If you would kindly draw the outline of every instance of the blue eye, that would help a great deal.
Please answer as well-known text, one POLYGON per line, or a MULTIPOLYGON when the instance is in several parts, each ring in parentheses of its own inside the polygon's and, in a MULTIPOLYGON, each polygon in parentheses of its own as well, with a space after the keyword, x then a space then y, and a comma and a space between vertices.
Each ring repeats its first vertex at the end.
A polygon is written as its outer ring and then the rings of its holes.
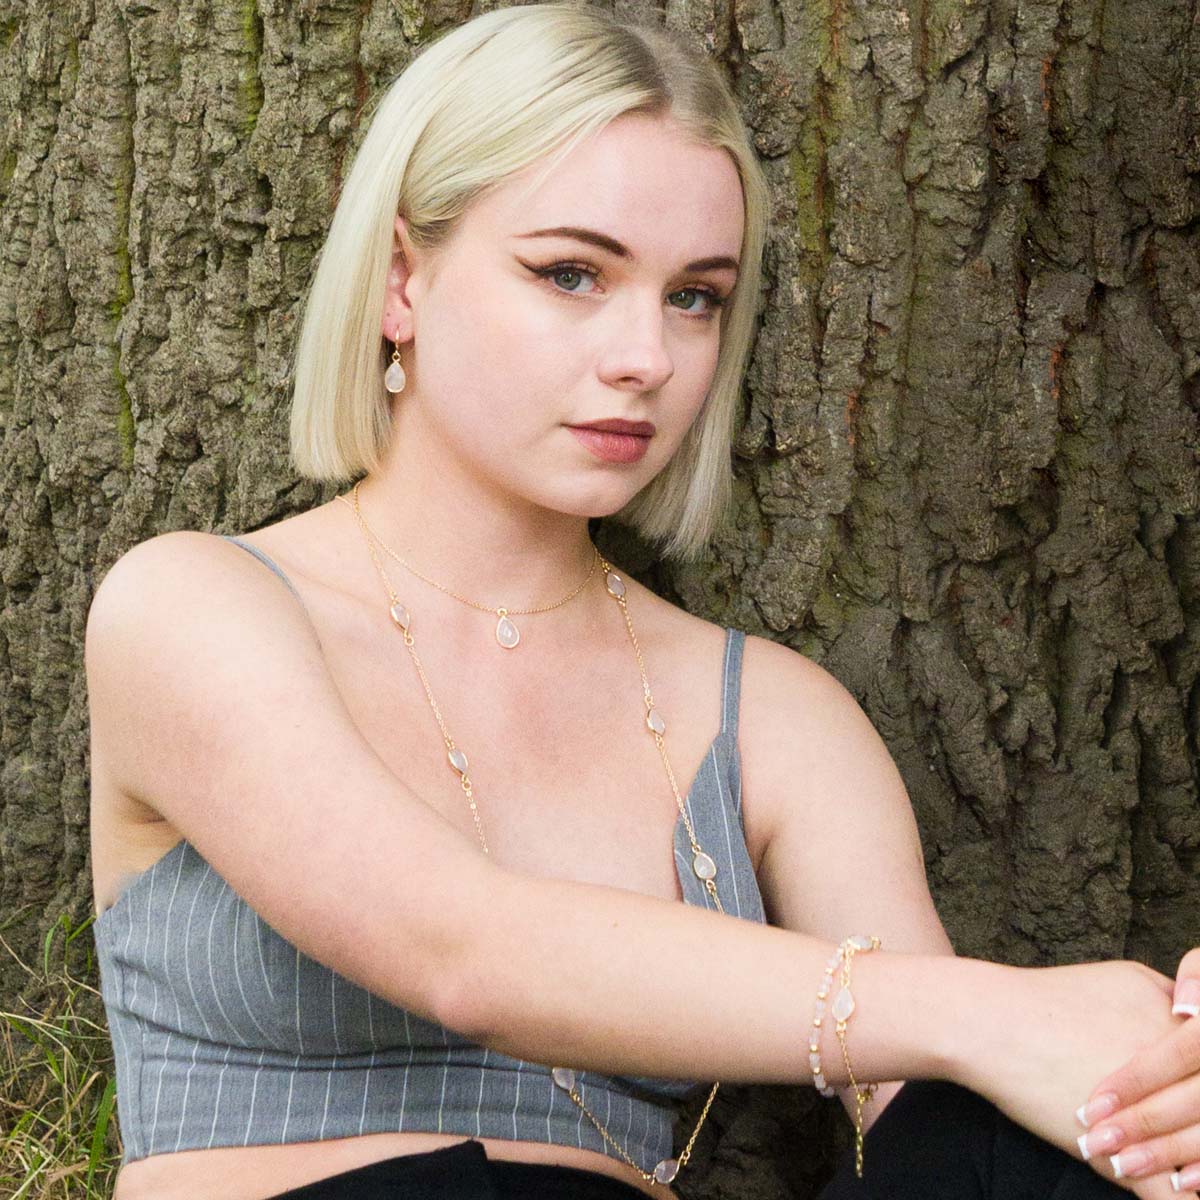
MULTIPOLYGON (((672 298, 689 294, 702 297, 708 302, 702 311, 681 305, 672 304, 677 310, 695 319, 708 320, 715 316, 719 308, 726 303, 727 298, 714 290, 706 287, 686 287, 670 294, 672 298)), ((527 266, 537 277, 551 281, 565 277, 573 277, 577 280, 590 279, 594 284, 598 271, 584 264, 564 261, 538 267, 527 266)), ((566 295, 588 295, 591 291, 580 291, 577 286, 560 286, 555 282, 553 290, 566 295)))

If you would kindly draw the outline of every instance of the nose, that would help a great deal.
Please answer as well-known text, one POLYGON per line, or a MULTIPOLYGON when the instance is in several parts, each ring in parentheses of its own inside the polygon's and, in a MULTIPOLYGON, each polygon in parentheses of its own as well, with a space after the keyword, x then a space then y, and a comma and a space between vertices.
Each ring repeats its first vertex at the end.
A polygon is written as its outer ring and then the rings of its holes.
POLYGON ((651 391, 662 387, 674 374, 674 363, 665 341, 665 324, 661 298, 656 294, 648 298, 628 296, 622 304, 609 306, 614 312, 613 328, 599 370, 600 377, 608 384, 633 390, 651 391))

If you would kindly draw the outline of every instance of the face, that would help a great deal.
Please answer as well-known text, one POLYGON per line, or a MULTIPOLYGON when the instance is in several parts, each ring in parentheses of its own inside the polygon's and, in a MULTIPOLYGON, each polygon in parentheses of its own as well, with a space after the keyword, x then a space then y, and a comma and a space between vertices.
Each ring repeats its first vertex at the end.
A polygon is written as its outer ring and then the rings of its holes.
POLYGON ((499 491, 560 512, 596 517, 617 511, 665 466, 703 406, 718 357, 722 310, 735 282, 743 228, 743 195, 734 161, 725 151, 693 144, 668 119, 627 113, 576 147, 538 184, 541 162, 475 200, 451 239, 434 254, 414 249, 400 217, 382 329, 388 340, 398 337, 409 384, 394 400, 396 444, 450 469, 460 467, 499 491), (649 436, 635 437, 580 431, 578 425, 614 419, 643 424, 649 436))

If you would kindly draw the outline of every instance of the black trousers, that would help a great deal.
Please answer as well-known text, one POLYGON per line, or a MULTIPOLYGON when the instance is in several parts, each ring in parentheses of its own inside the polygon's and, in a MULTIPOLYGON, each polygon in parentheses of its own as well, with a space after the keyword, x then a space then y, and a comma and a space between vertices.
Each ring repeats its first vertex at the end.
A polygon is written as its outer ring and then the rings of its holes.
POLYGON ((1087 1163, 1030 1133, 976 1093, 945 1081, 909 1081, 900 1089, 864 1136, 863 1179, 855 1176, 853 1145, 839 1162, 835 1176, 819 1194, 818 1200, 1130 1200, 1131 1194, 1095 1172, 1087 1163))
MULTIPOLYGON (((835 1176, 821 1191, 817 1200, 1127 1200, 1130 1194, 1098 1175, 1085 1163, 1023 1129, 975 1093, 946 1081, 910 1081, 899 1090, 864 1138, 864 1179, 855 1177, 852 1145, 840 1161, 835 1176)), ((570 1167, 488 1159, 482 1142, 469 1139, 431 1152, 396 1156, 278 1194, 270 1200, 501 1200, 535 1197, 540 1200, 645 1200, 643 1191, 601 1173, 570 1167)))

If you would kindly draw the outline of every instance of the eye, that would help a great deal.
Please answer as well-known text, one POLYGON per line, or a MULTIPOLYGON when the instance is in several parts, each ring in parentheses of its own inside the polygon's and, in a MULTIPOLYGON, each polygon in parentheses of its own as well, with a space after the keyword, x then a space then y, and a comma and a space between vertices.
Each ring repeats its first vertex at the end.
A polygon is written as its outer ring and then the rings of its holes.
POLYGON ((699 311, 692 308, 683 309, 690 315, 711 318, 721 306, 725 304, 727 298, 712 289, 706 288, 689 287, 675 292, 671 296, 685 296, 689 295, 702 297, 707 303, 707 307, 699 311))
MULTIPOLYGON (((598 272, 582 264, 570 262, 558 262, 545 267, 531 268, 540 278, 553 279, 564 277, 571 280, 590 279, 594 282, 598 272)), ((578 287, 566 285, 554 289, 574 294, 589 294, 580 291, 578 287)))
MULTIPOLYGON (((562 293, 581 296, 590 294, 594 289, 581 290, 577 284, 582 280, 590 280, 594 285, 599 271, 589 265, 572 261, 561 261, 540 267, 523 264, 540 278, 553 281, 553 290, 562 293)), ((672 303, 672 307, 695 319, 710 320, 727 301, 727 297, 709 287, 686 287, 669 294, 672 301, 677 297, 693 297, 692 305, 672 303), (694 297, 701 297, 706 303, 698 307, 694 303, 694 297)))

